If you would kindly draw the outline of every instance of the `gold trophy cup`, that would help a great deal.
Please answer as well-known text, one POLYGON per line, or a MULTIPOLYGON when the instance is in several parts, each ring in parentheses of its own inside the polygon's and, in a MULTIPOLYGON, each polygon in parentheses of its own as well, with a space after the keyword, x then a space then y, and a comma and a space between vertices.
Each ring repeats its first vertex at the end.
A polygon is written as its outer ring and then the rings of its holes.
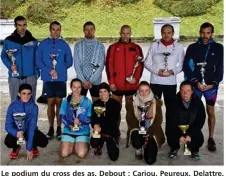
MULTIPOLYGON (((80 103, 78 103, 74 101, 69 104, 72 106, 74 112, 75 118, 77 118, 76 111, 79 104, 80 103)), ((71 130, 72 131, 79 131, 79 125, 78 124, 74 124, 74 125, 71 130)))
MULTIPOLYGON (((106 108, 105 107, 97 106, 93 108, 95 109, 94 110, 98 117, 99 117, 105 112, 106 108)), ((99 133, 100 132, 94 131, 93 136, 93 138, 100 138, 101 137, 99 133)))
MULTIPOLYGON (((179 125, 178 127, 180 128, 184 135, 185 135, 187 130, 189 127, 189 125, 179 125)), ((187 146, 186 141, 184 144, 185 148, 184 149, 184 155, 191 155, 191 153, 187 146)))

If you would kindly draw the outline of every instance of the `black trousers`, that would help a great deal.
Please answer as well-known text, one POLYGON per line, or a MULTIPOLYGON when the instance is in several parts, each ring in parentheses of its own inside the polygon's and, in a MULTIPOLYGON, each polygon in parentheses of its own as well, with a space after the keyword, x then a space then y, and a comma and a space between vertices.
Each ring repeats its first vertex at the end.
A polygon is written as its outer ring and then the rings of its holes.
MULTIPOLYGON (((33 148, 39 147, 44 148, 48 145, 48 139, 46 137, 41 131, 37 130, 36 130, 34 135, 33 144, 33 148)), ((4 142, 7 147, 10 148, 16 149, 18 147, 17 142, 17 137, 14 136, 10 134, 7 134, 7 135, 4 142)), ((27 141, 27 136, 25 132, 24 136, 26 141, 27 141)))
MULTIPOLYGON (((199 148, 203 145, 204 141, 204 137, 201 131, 192 136, 190 136, 191 138, 191 142, 187 143, 187 145, 190 151, 193 152, 199 152, 199 148)), ((179 148, 180 147, 179 140, 180 137, 182 137, 178 135, 174 135, 170 134, 172 135, 167 135, 167 141, 172 150, 175 150, 179 148)))
POLYGON ((117 144, 115 139, 113 137, 109 137, 93 138, 92 136, 90 143, 93 148, 98 148, 96 147, 102 148, 104 144, 105 141, 106 143, 106 145, 109 158, 113 161, 116 161, 118 159, 119 155, 119 148, 117 144))
POLYGON ((140 149, 144 145, 144 158, 145 162, 150 165, 154 164, 156 161, 158 150, 157 144, 153 136, 149 136, 148 139, 147 143, 145 145, 144 144, 145 142, 145 137, 144 139, 143 135, 139 134, 138 131, 133 131, 131 135, 132 146, 136 149, 140 149))

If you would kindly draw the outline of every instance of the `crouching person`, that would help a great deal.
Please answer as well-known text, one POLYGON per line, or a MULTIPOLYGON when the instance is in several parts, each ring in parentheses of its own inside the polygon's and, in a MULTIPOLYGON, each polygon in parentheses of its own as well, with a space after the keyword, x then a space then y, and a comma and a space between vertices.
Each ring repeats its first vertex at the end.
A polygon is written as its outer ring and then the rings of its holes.
POLYGON ((89 150, 90 136, 90 127, 89 127, 91 119, 90 120, 92 105, 91 100, 86 97, 81 95, 82 85, 82 81, 76 78, 71 81, 70 86, 72 93, 68 97, 63 99, 60 110, 60 116, 62 121, 64 125, 63 134, 61 139, 60 154, 64 158, 70 156, 74 150, 76 155, 80 158, 84 158, 87 154, 89 150))
POLYGON ((37 124, 38 114, 38 107, 35 103, 32 97, 32 89, 31 85, 27 84, 21 84, 19 87, 18 95, 15 101, 10 104, 8 108, 6 117, 5 128, 8 133, 5 139, 5 144, 8 148, 12 148, 12 151, 10 153, 10 159, 17 159, 20 151, 21 145, 26 143, 27 157, 27 161, 32 161, 33 157, 39 155, 39 151, 37 147, 42 147, 42 148, 46 147, 48 143, 48 139, 46 137, 42 132, 38 130, 37 124))
POLYGON ((156 161, 158 150, 162 145, 165 141, 165 139, 163 131, 161 127, 162 121, 162 111, 161 109, 162 101, 154 98, 154 95, 151 90, 150 86, 147 81, 143 81, 139 84, 139 88, 136 94, 135 94, 133 98, 134 100, 133 105, 134 103, 134 112, 136 117, 138 121, 138 126, 132 130, 131 129, 131 133, 130 139, 131 137, 132 146, 136 149, 135 155, 137 159, 141 159, 143 158, 142 151, 142 146, 144 149, 144 159, 146 163, 150 165, 155 163, 156 161))
POLYGON ((108 84, 104 82, 99 85, 99 95, 100 99, 99 99, 93 103, 92 114, 91 119, 91 123, 94 130, 94 134, 92 138, 91 139, 91 146, 96 149, 94 149, 94 155, 98 156, 102 154, 102 148, 104 144, 105 141, 109 158, 113 161, 117 160, 119 156, 118 137, 118 128, 117 123, 119 119, 120 115, 120 103, 113 99, 109 97, 110 92, 110 88, 108 84))

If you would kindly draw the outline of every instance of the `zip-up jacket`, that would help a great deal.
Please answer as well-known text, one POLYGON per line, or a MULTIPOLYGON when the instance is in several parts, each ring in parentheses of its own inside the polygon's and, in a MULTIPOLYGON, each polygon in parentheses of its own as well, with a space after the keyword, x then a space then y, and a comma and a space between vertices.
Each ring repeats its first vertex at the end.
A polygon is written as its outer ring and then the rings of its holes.
POLYGON ((139 62, 135 72, 134 77, 136 79, 136 83, 134 84, 130 84, 130 83, 126 81, 126 78, 130 76, 132 74, 136 60, 136 56, 141 56, 143 59, 143 55, 142 50, 140 46, 136 44, 131 42, 127 43, 123 43, 119 41, 119 42, 113 44, 108 48, 106 60, 106 71, 109 84, 115 84, 116 88, 116 90, 122 91, 127 90, 137 90, 139 85, 139 81, 142 75, 143 69, 143 62, 139 62))
POLYGON ((39 46, 36 53, 36 59, 37 57, 36 63, 39 68, 40 68, 41 72, 41 79, 44 81, 67 81, 67 69, 71 67, 73 63, 71 50, 69 46, 63 39, 59 38, 60 39, 47 38, 42 41, 39 46), (51 58, 51 54, 55 54, 57 56, 56 59, 57 63, 55 67, 57 67, 55 69, 58 75, 58 79, 52 79, 50 73, 53 68, 53 59, 51 58))
POLYGON ((17 99, 9 105, 6 116, 5 126, 5 130, 10 134, 16 137, 17 137, 17 133, 19 130, 14 119, 14 116, 12 116, 16 113, 26 113, 25 118, 23 124, 23 132, 26 133, 27 139, 26 146, 26 150, 28 151, 32 151, 34 134, 37 129, 38 111, 38 107, 34 102, 32 97, 29 101, 30 102, 25 103, 20 101, 19 97, 17 97, 17 99))
POLYGON ((11 69, 12 63, 11 59, 8 56, 6 52, 8 50, 16 49, 17 51, 13 54, 16 59, 15 63, 17 67, 17 72, 19 73, 19 77, 22 77, 35 76, 39 77, 40 73, 35 63, 35 53, 37 49, 38 43, 37 41, 27 29, 24 37, 20 37, 16 30, 10 35, 4 41, 1 57, 3 63, 8 69, 8 73, 9 77, 12 77, 12 73, 11 69))
POLYGON ((202 76, 200 71, 201 67, 196 64, 199 63, 205 62, 208 64, 203 68, 205 68, 204 79, 206 84, 209 85, 213 85, 214 88, 218 88, 220 82, 222 81, 223 77, 223 66, 224 68, 223 59, 223 45, 217 43, 212 39, 211 38, 210 42, 206 45, 203 44, 201 39, 199 39, 196 43, 189 45, 188 49, 187 49, 183 67, 183 70, 185 74, 186 79, 190 80, 195 86, 197 82, 202 82, 202 76))

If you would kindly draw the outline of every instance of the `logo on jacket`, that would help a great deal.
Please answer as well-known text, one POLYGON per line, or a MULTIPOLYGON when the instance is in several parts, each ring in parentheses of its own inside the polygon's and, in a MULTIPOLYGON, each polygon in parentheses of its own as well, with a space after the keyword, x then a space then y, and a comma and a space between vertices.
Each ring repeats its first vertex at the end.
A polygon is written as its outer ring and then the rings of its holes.
POLYGON ((117 48, 116 51, 120 51, 120 48, 117 48))
POLYGON ((215 53, 210 54, 213 55, 215 55, 215 53))

